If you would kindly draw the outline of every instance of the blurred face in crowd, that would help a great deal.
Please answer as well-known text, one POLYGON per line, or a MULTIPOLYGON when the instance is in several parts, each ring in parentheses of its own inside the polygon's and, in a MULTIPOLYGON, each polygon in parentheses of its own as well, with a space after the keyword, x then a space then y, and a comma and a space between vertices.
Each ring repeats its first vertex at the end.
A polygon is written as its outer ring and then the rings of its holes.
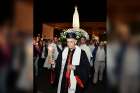
POLYGON ((104 47, 104 43, 102 42, 100 42, 100 47, 103 48, 104 47))
POLYGON ((93 43, 93 40, 90 40, 90 45, 94 44, 93 43))
POLYGON ((40 37, 40 34, 38 34, 38 37, 40 37))
POLYGON ((85 38, 81 38, 81 44, 86 44, 86 39, 85 38))
POLYGON ((44 40, 43 42, 43 46, 45 46, 46 42, 44 40))
POLYGON ((54 37, 54 43, 57 43, 58 42, 58 38, 56 37, 54 37))
POLYGON ((34 37, 33 40, 33 45, 35 45, 36 41, 34 37))
POLYGON ((49 39, 47 43, 50 44, 55 40, 51 40, 49 39))
POLYGON ((61 41, 58 41, 58 44, 61 45, 61 41))
POLYGON ((36 40, 38 43, 39 41, 39 37, 37 35, 36 40))
POLYGON ((70 49, 74 49, 77 42, 78 41, 72 38, 68 38, 67 41, 67 45, 70 49))
POLYGON ((99 44, 99 43, 96 39, 94 42, 95 47, 96 46, 100 45, 99 44))

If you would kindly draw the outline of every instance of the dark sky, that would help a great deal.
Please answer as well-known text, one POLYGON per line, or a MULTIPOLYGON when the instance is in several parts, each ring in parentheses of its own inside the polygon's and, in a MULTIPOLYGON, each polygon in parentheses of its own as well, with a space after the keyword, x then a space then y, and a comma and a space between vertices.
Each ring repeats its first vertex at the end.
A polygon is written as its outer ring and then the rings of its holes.
POLYGON ((41 31, 42 31, 42 23, 47 22, 45 23, 54 22, 72 22, 73 15, 74 11, 74 6, 76 5, 78 6, 78 10, 80 19, 80 22, 93 22, 106 21, 106 0, 34 0, 34 32, 37 33, 41 31))
POLYGON ((71 22, 72 20, 72 18, 74 10, 74 6, 77 5, 78 7, 79 14, 80 18, 80 21, 105 21, 106 17, 106 0, 36 0, 35 7, 36 8, 38 9, 34 11, 36 12, 38 18, 42 20, 44 22, 71 22))
POLYGON ((6 21, 12 22, 14 14, 14 5, 13 1, 15 0, 0 0, 0 25, 3 25, 5 22, 6 21))

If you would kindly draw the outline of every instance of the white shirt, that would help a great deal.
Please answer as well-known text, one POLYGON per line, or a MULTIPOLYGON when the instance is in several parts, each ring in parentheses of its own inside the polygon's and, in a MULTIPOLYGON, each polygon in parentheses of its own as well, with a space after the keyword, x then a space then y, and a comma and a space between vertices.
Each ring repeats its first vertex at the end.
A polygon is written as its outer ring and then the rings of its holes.
POLYGON ((92 66, 92 64, 91 60, 92 54, 90 49, 86 44, 82 44, 81 46, 80 44, 80 48, 85 51, 89 61, 91 66, 92 66))
POLYGON ((101 48, 99 46, 96 54, 96 58, 95 61, 105 61, 105 52, 104 48, 101 48))
POLYGON ((91 51, 92 53, 95 47, 94 44, 90 45, 89 46, 89 47, 91 51))
POLYGON ((62 51, 62 45, 60 44, 58 44, 58 46, 62 51))

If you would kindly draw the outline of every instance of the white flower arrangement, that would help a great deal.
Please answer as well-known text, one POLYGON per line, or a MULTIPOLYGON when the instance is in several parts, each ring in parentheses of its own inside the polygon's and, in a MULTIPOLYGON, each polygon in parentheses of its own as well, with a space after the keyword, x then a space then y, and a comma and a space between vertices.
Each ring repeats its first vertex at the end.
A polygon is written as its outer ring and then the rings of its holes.
POLYGON ((65 31, 61 33, 60 34, 61 38, 60 36, 61 39, 66 39, 66 35, 71 32, 75 33, 76 35, 76 39, 79 39, 85 35, 80 31, 65 31))
POLYGON ((72 32, 76 34, 76 39, 78 40, 82 37, 86 37, 86 39, 89 39, 89 35, 88 34, 85 30, 78 28, 79 29, 73 28, 66 30, 62 30, 65 32, 60 33, 60 38, 62 41, 66 40, 66 36, 67 34, 72 32))

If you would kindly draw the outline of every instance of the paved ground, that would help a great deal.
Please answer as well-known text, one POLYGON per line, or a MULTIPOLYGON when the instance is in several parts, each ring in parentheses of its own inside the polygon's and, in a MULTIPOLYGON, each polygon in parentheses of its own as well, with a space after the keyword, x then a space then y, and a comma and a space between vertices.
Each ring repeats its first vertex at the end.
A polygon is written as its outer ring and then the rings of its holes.
MULTIPOLYGON (((49 84, 48 83, 48 72, 46 70, 42 70, 42 74, 41 72, 40 75, 38 78, 38 83, 37 81, 38 89, 38 93, 56 93, 56 89, 58 88, 55 88, 49 84)), ((104 79, 103 82, 99 82, 95 85, 91 84, 93 83, 91 81, 89 85, 88 92, 86 93, 106 93, 106 82, 105 84, 106 80, 106 75, 104 75, 104 79)))

